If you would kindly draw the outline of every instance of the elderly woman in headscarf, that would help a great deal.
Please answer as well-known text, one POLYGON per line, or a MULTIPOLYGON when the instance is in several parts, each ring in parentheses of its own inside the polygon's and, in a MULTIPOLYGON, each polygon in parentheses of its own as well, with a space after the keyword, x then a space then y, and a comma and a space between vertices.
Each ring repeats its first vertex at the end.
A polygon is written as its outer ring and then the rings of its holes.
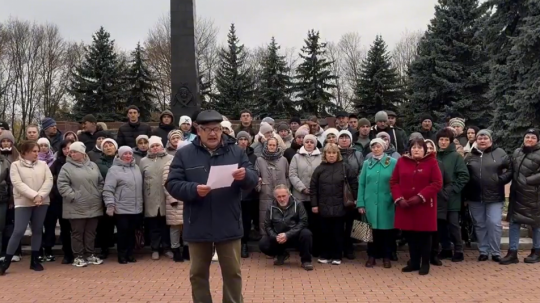
MULTIPOLYGON (((395 146, 391 143, 391 139, 388 133, 384 132, 379 132, 376 136, 376 138, 380 138, 381 139, 385 142, 385 146, 384 153, 393 158, 397 160, 402 156, 396 151, 395 146)), ((372 152, 366 156, 366 159, 369 159, 374 156, 372 152)))
POLYGON ((46 138, 39 138, 37 142, 39 148, 38 159, 38 160, 46 162, 49 167, 53 164, 55 157, 54 158, 54 153, 51 147, 50 141, 46 138))
POLYGON ((265 122, 261 122, 259 129, 259 133, 255 137, 252 145, 251 146, 254 150, 254 152, 257 157, 261 157, 263 152, 264 144, 267 140, 271 138, 275 138, 278 142, 278 146, 281 150, 283 152, 286 148, 285 144, 280 136, 275 133, 272 126, 265 122))
POLYGON ((225 120, 221 122, 221 125, 223 129, 223 132, 227 135, 231 136, 231 137, 235 138, 235 133, 232 127, 231 121, 225 120))
POLYGON ((459 145, 464 146, 468 143, 467 135, 464 131, 465 127, 465 120, 461 118, 454 118, 450 119, 449 123, 449 127, 451 127, 455 132, 455 138, 459 143, 459 145))
POLYGON ((273 191, 276 186, 281 184, 289 186, 289 165, 287 160, 283 156, 281 148, 279 147, 277 138, 272 137, 264 142, 264 147, 262 152, 262 156, 258 158, 255 164, 255 168, 258 173, 259 179, 259 183, 257 186, 257 190, 259 193, 259 225, 261 234, 265 233, 264 225, 266 210, 271 206, 273 198, 273 191))
POLYGON ((178 146, 179 142, 183 141, 184 136, 181 130, 173 130, 168 133, 168 140, 166 145, 166 149, 167 153, 173 156, 174 156, 178 148, 178 146))

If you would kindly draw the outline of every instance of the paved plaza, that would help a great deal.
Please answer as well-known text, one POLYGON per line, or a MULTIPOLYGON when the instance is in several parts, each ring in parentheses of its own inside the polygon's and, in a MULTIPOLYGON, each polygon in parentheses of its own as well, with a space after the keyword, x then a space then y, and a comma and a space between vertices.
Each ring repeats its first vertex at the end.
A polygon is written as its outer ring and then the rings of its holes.
MULTIPOLYGON (((315 264, 315 271, 307 272, 300 268, 298 256, 294 255, 284 267, 273 267, 272 261, 259 253, 254 253, 250 259, 243 260, 242 269, 245 302, 263 303, 363 302, 501 302, 509 303, 540 302, 540 264, 523 264, 503 267, 491 261, 476 263, 476 253, 469 251, 466 255, 466 262, 455 264, 447 261, 443 267, 433 268, 430 275, 421 277, 416 273, 404 274, 400 272, 408 255, 400 253, 400 262, 391 269, 384 269, 380 266, 369 270, 364 267, 365 252, 361 252, 359 260, 344 262, 339 266, 315 264)), ((20 303, 35 302, 130 302, 134 303, 151 302, 191 302, 188 273, 189 263, 174 263, 168 259, 152 261, 149 256, 139 256, 139 262, 127 265, 120 265, 115 262, 115 256, 107 260, 106 264, 79 269, 69 265, 61 265, 59 260, 53 263, 46 263, 44 272, 38 273, 28 270, 29 257, 25 255, 22 262, 14 263, 6 276, 0 277, 0 284, 4 289, 0 294, 0 302, 20 303)), ((211 269, 211 282, 214 302, 221 302, 221 280, 219 266, 216 262, 211 269)))

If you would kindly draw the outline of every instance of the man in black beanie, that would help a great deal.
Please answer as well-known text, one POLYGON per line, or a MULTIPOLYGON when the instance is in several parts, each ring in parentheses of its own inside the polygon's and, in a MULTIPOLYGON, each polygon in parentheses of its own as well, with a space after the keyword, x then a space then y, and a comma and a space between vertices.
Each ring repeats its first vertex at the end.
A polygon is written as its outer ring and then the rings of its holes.
POLYGON ((293 137, 294 137, 295 133, 299 127, 300 127, 302 123, 299 117, 292 117, 289 122, 289 126, 293 137))
POLYGON ((429 114, 425 114, 421 116, 421 128, 419 132, 423 137, 425 139, 429 139, 435 142, 436 142, 436 135, 437 131, 434 129, 433 124, 433 117, 429 114))

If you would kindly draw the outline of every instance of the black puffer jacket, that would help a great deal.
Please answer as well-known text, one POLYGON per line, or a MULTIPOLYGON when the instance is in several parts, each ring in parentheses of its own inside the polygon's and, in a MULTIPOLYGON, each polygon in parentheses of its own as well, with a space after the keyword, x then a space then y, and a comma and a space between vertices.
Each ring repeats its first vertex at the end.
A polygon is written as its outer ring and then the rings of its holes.
POLYGON ((296 140, 293 139, 292 143, 291 141, 291 146, 285 150, 283 155, 287 160, 289 164, 294 156, 302 146, 296 143, 296 140))
POLYGON ((311 203, 312 207, 317 207, 321 217, 341 217, 345 215, 346 211, 344 207, 344 199, 343 194, 346 176, 350 186, 353 192, 353 196, 356 197, 358 188, 358 174, 347 164, 342 161, 332 163, 323 163, 315 169, 312 176, 310 186, 311 203))
POLYGON ((53 176, 53 187, 50 194, 50 198, 51 204, 56 203, 60 205, 63 203, 61 194, 60 194, 58 190, 57 183, 58 176, 63 166, 66 162, 66 158, 61 151, 50 167, 51 173, 53 176))
POLYGON ((172 112, 168 110, 166 110, 161 113, 159 126, 152 131, 153 135, 161 137, 163 144, 163 146, 167 146, 168 140, 168 136, 169 132, 175 129, 176 129, 175 124, 175 118, 172 112), (164 124, 163 122, 163 118, 166 114, 172 117, 172 122, 169 124, 164 124))
POLYGON ((514 169, 510 194, 510 201, 508 213, 508 217, 510 222, 529 225, 537 228, 540 227, 540 193, 539 189, 540 183, 540 144, 530 148, 525 147, 516 149, 513 155, 513 165, 514 169))
POLYGON ((273 201, 271 207, 268 208, 264 223, 264 228, 268 236, 275 238, 280 233, 285 233, 288 239, 296 236, 300 233, 302 229, 307 228, 308 224, 308 219, 306 211, 304 208, 302 203, 298 203, 292 196, 289 199, 288 205, 284 208, 280 207, 277 201, 273 201))
POLYGON ((11 162, 5 157, 0 157, 0 204, 12 203, 12 185, 10 179, 10 170, 11 162))
POLYGON ((510 159, 504 150, 493 145, 485 150, 483 153, 475 147, 468 156, 464 159, 469 171, 470 179, 463 192, 463 196, 467 201, 488 203, 501 202, 505 201, 505 192, 504 188, 506 184, 510 182, 512 178, 512 164, 510 159))
POLYGON ((147 135, 149 138, 152 134, 152 128, 148 124, 139 122, 135 123, 127 122, 120 126, 118 130, 117 137, 117 142, 119 147, 126 145, 133 148, 137 147, 136 142, 136 138, 140 135, 147 135))

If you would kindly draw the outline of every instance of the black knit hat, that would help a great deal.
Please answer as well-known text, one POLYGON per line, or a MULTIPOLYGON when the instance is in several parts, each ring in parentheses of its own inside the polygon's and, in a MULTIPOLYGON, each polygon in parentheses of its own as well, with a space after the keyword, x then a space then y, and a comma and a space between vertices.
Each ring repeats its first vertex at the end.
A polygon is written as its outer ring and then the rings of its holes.
POLYGON ((422 122, 426 120, 431 120, 429 121, 434 122, 433 117, 429 114, 425 113, 427 114, 423 114, 421 117, 421 121, 419 122, 422 122))
POLYGON ((130 105, 127 109, 127 113, 128 112, 131 110, 136 110, 139 114, 140 112, 140 111, 138 107, 134 105, 130 105))
POLYGON ((537 140, 540 140, 540 133, 537 129, 531 128, 529 129, 525 132, 524 136, 528 134, 531 134, 536 136, 537 140))
POLYGON ((289 122, 290 125, 292 123, 295 122, 299 124, 303 124, 301 122, 301 119, 298 117, 292 117, 289 122))

